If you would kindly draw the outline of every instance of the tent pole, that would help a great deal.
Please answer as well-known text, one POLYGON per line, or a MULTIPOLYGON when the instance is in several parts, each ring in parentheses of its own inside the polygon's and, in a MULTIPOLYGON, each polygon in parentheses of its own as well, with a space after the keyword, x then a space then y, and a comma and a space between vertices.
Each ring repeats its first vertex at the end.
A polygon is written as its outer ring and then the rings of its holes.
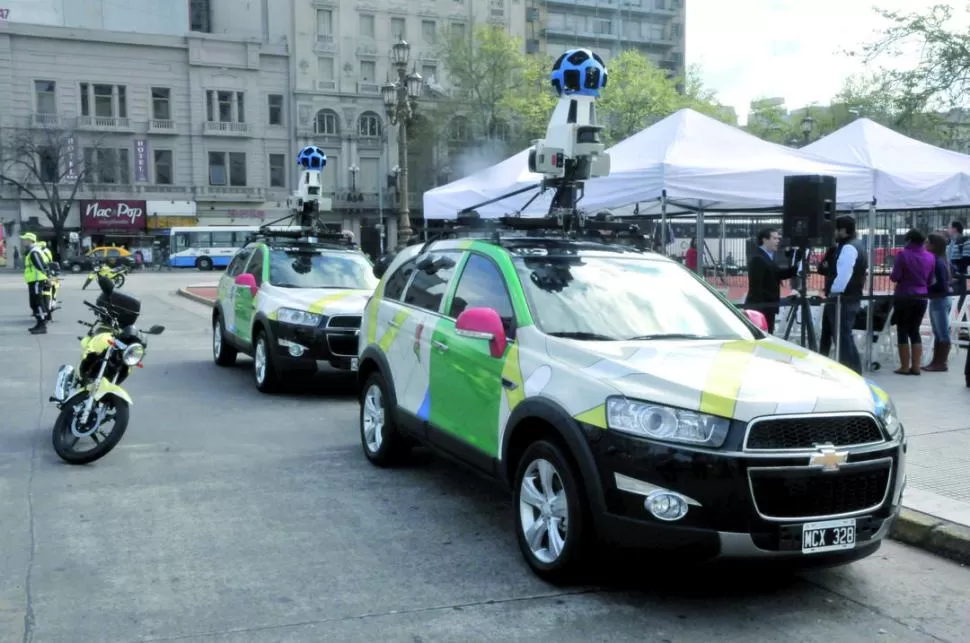
POLYGON ((697 264, 696 271, 703 279, 705 275, 704 268, 704 250, 705 246, 704 239, 704 214, 703 209, 698 209, 695 228, 697 259, 697 264))
POLYGON ((662 251, 664 256, 668 256, 668 245, 670 241, 667 238, 667 228, 668 224, 667 213, 667 194, 665 188, 661 194, 661 199, 660 203, 661 209, 661 237, 662 251))
POLYGON ((873 343, 872 339, 874 323, 874 302, 871 298, 874 293, 874 269, 875 251, 874 236, 876 228, 876 198, 870 203, 868 220, 869 234, 867 235, 865 248, 868 259, 868 274, 867 278, 868 284, 868 294, 870 298, 867 305, 865 345, 865 362, 863 366, 863 372, 868 372, 872 370, 873 362, 873 343))

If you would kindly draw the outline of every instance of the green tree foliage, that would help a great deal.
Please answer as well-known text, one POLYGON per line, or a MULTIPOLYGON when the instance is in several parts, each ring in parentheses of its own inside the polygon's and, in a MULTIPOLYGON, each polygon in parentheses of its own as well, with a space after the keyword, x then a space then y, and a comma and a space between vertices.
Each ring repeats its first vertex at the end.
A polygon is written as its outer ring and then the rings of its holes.
MULTIPOLYGON (((891 69, 880 73, 876 84, 877 94, 884 94, 877 101, 878 107, 886 107, 882 100, 889 100, 888 111, 897 126, 904 126, 912 119, 917 127, 925 113, 963 105, 970 83, 970 30, 956 26, 953 6, 938 4, 926 8, 921 12, 899 12, 875 9, 890 24, 876 39, 849 53, 861 57, 868 64, 898 58, 908 51, 919 51, 919 61, 915 67, 907 69, 891 69)), ((970 11, 970 2, 965 10, 970 11)))
POLYGON ((749 113, 745 131, 764 140, 784 145, 796 144, 802 137, 800 130, 783 105, 778 105, 766 99, 758 99, 752 103, 752 107, 749 113))
POLYGON ((543 137, 550 117, 558 100, 549 80, 549 74, 555 58, 542 54, 523 56, 523 63, 518 75, 515 91, 509 92, 502 104, 509 113, 513 114, 517 125, 515 140, 518 149, 526 147, 534 140, 543 137))
POLYGON ((607 86, 602 92, 598 105, 598 112, 601 122, 606 126, 605 137, 608 144, 616 144, 687 105, 685 97, 678 93, 676 84, 665 72, 636 50, 627 50, 612 59, 608 66, 609 78, 607 86))

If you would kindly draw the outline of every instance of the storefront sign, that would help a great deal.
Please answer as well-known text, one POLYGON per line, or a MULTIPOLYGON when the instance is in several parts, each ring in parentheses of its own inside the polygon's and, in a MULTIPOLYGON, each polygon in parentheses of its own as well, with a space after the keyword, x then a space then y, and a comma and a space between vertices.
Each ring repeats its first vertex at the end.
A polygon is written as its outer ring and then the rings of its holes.
POLYGON ((263 210, 253 210, 231 209, 228 212, 228 216, 232 218, 259 218, 261 219, 266 217, 266 212, 263 210))
POLYGON ((116 231, 143 231, 146 227, 146 201, 100 200, 94 201, 86 200, 81 202, 81 225, 83 230, 93 232, 109 230, 116 231))
POLYGON ((198 218, 193 216, 183 216, 175 215, 169 216, 151 215, 147 221, 147 230, 153 230, 166 229, 174 227, 190 227, 198 225, 198 218))
POLYGON ((72 135, 65 138, 64 149, 64 154, 67 167, 66 166, 65 180, 69 182, 73 182, 77 180, 79 175, 79 158, 78 160, 79 151, 76 137, 72 135))
POLYGON ((134 142, 134 181, 137 183, 145 183, 149 182, 148 169, 148 141, 145 139, 136 139, 134 142))

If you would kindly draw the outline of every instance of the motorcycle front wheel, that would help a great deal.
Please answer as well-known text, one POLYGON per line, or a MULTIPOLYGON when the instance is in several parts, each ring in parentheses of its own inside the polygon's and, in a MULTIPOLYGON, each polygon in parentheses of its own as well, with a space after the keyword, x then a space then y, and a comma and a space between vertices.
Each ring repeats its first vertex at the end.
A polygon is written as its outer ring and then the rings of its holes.
POLYGON ((113 278, 114 285, 117 290, 123 287, 125 283, 125 277, 122 273, 113 278))
POLYGON ((111 396, 105 397, 94 404, 87 423, 82 426, 79 420, 89 393, 79 393, 64 403, 55 423, 52 434, 53 447, 58 456, 67 463, 79 465, 93 462, 107 455, 121 440, 127 428, 129 420, 129 405, 121 399, 111 396), (94 445, 87 449, 79 447, 94 445), (110 423, 110 429, 105 427, 110 423))

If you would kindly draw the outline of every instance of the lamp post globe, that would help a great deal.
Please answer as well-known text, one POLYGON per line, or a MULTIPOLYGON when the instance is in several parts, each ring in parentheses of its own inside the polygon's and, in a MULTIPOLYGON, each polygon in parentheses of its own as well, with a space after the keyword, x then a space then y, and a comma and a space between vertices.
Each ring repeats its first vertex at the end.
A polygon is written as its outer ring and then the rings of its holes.
POLYGON ((409 61, 410 45, 403 39, 392 45, 391 56, 391 60, 394 65, 399 66, 406 66, 409 61))
POLYGON ((415 71, 407 76, 407 89, 409 97, 413 99, 416 99, 420 97, 424 86, 424 80, 422 76, 415 71))
POLYGON ((801 125, 802 133, 807 136, 813 131, 815 123, 815 119, 810 116, 811 115, 807 115, 801 120, 801 125))
POLYGON ((386 109, 389 113, 394 109, 396 102, 396 97, 397 87, 394 83, 388 82, 381 87, 381 91, 382 99, 386 109))

